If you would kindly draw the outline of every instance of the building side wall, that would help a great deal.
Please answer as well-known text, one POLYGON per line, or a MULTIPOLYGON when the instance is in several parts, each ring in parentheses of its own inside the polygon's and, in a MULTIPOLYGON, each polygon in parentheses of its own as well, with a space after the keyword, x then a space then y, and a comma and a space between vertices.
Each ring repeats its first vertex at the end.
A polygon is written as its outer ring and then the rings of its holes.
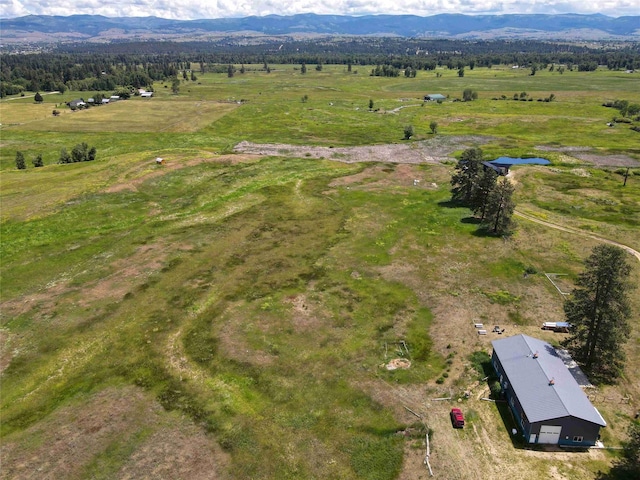
POLYGON ((499 380, 503 394, 514 416, 516 422, 526 442, 528 442, 531 431, 531 426, 516 394, 512 387, 510 382, 502 366, 498 357, 494 351, 492 355, 492 364, 499 380))

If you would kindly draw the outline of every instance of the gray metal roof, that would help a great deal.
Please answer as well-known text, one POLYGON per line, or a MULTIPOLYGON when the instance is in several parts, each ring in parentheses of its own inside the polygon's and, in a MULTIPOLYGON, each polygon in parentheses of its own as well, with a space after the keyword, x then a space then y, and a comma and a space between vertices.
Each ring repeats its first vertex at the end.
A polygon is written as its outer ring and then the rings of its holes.
POLYGON ((512 387, 515 392, 530 423, 571 416, 606 427, 606 422, 584 393, 554 348, 546 342, 526 335, 517 335, 493 341, 492 345, 512 387), (553 385, 549 384, 553 379, 553 385))

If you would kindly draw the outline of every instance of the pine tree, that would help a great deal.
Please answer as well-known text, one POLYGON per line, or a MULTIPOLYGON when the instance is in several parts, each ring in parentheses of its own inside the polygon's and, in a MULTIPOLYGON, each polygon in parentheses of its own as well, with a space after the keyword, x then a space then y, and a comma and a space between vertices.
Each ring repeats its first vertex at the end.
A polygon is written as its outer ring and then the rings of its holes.
POLYGON ((452 190, 452 200, 460 202, 466 205, 470 203, 472 196, 477 184, 479 175, 482 168, 482 150, 479 148, 472 148, 464 151, 461 156, 451 180, 452 190))
POLYGON ((482 170, 478 177, 478 180, 475 188, 474 188, 470 202, 470 206, 475 216, 480 215, 480 222, 482 223, 485 219, 490 196, 492 191, 496 188, 498 175, 497 175, 496 171, 490 168, 487 168, 482 170))
POLYGON ((16 168, 20 170, 26 169, 26 164, 24 155, 21 151, 17 151, 16 154, 15 160, 16 168))
POLYGON ((511 198, 515 189, 512 183, 508 179, 503 177, 502 181, 496 183, 496 185, 488 195, 484 219, 481 226, 495 235, 506 235, 511 233, 512 229, 512 216, 515 209, 515 204, 511 198))
POLYGON ((622 346, 630 334, 630 327, 628 322, 631 312, 627 291, 631 288, 627 280, 631 269, 625 258, 626 254, 621 248, 611 245, 603 244, 595 247, 585 262, 585 269, 578 277, 575 288, 564 305, 566 319, 572 326, 572 335, 563 342, 574 358, 596 381, 613 382, 621 375, 624 367, 625 355, 622 346))
POLYGON ((43 159, 41 154, 38 154, 33 160, 33 164, 36 168, 44 166, 43 159))
POLYGON ((34 97, 34 101, 37 103, 41 103, 43 102, 43 98, 41 94, 38 92, 37 91, 34 97))

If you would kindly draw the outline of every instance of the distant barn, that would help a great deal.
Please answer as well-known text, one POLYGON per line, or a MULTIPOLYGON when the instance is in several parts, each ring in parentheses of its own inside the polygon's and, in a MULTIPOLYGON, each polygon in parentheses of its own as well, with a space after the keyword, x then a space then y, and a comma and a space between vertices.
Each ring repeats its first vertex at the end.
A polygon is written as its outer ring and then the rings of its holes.
POLYGON ((429 94, 424 96, 424 101, 442 101, 446 100, 446 96, 445 96, 441 94, 429 94))

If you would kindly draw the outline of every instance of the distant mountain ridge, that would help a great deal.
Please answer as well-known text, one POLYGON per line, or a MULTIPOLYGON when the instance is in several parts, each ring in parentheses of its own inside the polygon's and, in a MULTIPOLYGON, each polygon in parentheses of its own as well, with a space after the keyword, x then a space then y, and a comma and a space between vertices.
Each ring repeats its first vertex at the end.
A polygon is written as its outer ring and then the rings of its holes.
POLYGON ((202 37, 215 33, 253 32, 264 35, 285 35, 308 34, 333 35, 367 35, 436 38, 483 39, 493 38, 570 39, 615 39, 640 40, 640 16, 610 17, 599 14, 589 15, 570 14, 554 15, 539 14, 479 15, 445 14, 423 17, 412 15, 378 15, 358 16, 300 14, 289 16, 276 16, 188 20, 171 20, 152 16, 111 18, 98 15, 47 16, 35 15, 1 20, 2 42, 35 39, 43 41, 56 39, 97 40, 103 38, 175 37, 180 36, 202 37))

